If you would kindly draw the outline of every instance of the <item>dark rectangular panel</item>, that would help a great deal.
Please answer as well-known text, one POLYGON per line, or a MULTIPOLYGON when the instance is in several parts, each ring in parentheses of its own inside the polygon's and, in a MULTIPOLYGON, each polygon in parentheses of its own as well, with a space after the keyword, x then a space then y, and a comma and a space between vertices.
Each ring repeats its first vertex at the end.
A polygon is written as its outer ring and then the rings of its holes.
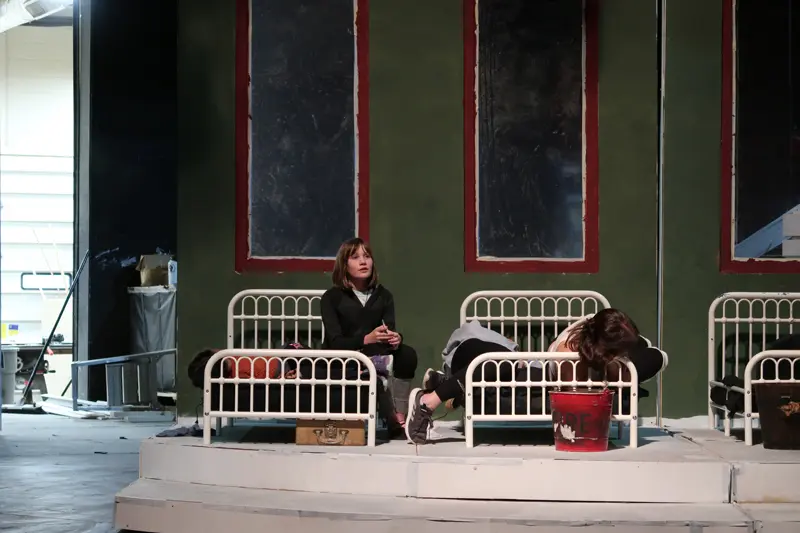
MULTIPOLYGON (((793 77, 800 57, 800 50, 793 45, 793 34, 800 32, 800 28, 793 27, 791 0, 774 0, 770 2, 760 2, 756 0, 739 0, 736 4, 736 124, 735 145, 736 149, 735 198, 735 244, 741 242, 800 203, 800 180, 793 179, 792 161, 800 145, 794 138, 799 132, 795 130, 793 77)), ((776 242, 776 249, 772 252, 781 255, 780 242, 776 242)))
POLYGON ((250 150, 250 258, 322 258, 334 256, 341 242, 357 234, 356 126, 355 122, 356 54, 353 0, 251 0, 250 100, 251 127, 250 150))
POLYGON ((479 39, 478 56, 478 134, 479 144, 478 177, 478 255, 511 258, 583 258, 583 186, 582 136, 583 112, 582 97, 583 77, 582 54, 583 30, 583 8, 581 0, 480 0, 478 4, 479 39))

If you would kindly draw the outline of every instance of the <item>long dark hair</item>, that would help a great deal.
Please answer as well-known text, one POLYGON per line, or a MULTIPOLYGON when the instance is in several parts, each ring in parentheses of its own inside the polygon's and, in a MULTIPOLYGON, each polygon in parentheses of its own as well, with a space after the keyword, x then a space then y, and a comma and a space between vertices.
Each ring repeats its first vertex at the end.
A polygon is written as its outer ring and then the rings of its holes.
POLYGON ((602 310, 584 322, 582 326, 575 329, 568 339, 568 344, 570 348, 578 352, 582 361, 590 368, 603 372, 613 360, 626 354, 638 342, 639 334, 638 328, 628 315, 617 309, 610 308, 602 310))

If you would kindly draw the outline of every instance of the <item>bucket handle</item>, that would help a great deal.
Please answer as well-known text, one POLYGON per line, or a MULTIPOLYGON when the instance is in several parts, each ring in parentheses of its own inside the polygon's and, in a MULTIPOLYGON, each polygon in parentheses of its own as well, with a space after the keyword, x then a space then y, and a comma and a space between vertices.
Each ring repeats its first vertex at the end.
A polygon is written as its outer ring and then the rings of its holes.
MULTIPOLYGON (((608 364, 602 369, 602 379, 600 380, 602 383, 602 388, 601 392, 606 396, 607 396, 613 392, 609 389, 608 372, 608 364)), ((590 369, 588 377, 593 381, 591 374, 592 372, 590 369)))
MULTIPOLYGON (((603 385, 601 390, 599 391, 602 393, 606 396, 613 394, 613 390, 608 386, 608 381, 603 379, 602 383, 603 385)), ((559 391, 566 387, 558 386, 557 388, 559 391)), ((572 387, 571 386, 572 390, 574 390, 578 387, 572 387)))

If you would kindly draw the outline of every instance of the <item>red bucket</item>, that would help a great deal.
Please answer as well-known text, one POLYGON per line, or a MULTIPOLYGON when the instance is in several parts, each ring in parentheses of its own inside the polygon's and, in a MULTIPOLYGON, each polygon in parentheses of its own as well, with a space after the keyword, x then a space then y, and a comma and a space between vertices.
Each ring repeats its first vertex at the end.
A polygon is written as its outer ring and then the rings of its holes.
POLYGON ((593 452, 608 451, 608 440, 614 392, 608 389, 598 392, 566 392, 550 391, 550 399, 553 421, 555 447, 556 451, 593 452))

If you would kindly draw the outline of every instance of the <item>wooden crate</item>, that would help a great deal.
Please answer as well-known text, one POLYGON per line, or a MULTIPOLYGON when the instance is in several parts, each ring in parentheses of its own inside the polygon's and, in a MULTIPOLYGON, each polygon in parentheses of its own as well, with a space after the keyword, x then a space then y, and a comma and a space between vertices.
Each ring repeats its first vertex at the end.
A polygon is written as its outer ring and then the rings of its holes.
POLYGON ((297 420, 296 427, 296 445, 347 446, 366 446, 365 422, 358 420, 297 420))

